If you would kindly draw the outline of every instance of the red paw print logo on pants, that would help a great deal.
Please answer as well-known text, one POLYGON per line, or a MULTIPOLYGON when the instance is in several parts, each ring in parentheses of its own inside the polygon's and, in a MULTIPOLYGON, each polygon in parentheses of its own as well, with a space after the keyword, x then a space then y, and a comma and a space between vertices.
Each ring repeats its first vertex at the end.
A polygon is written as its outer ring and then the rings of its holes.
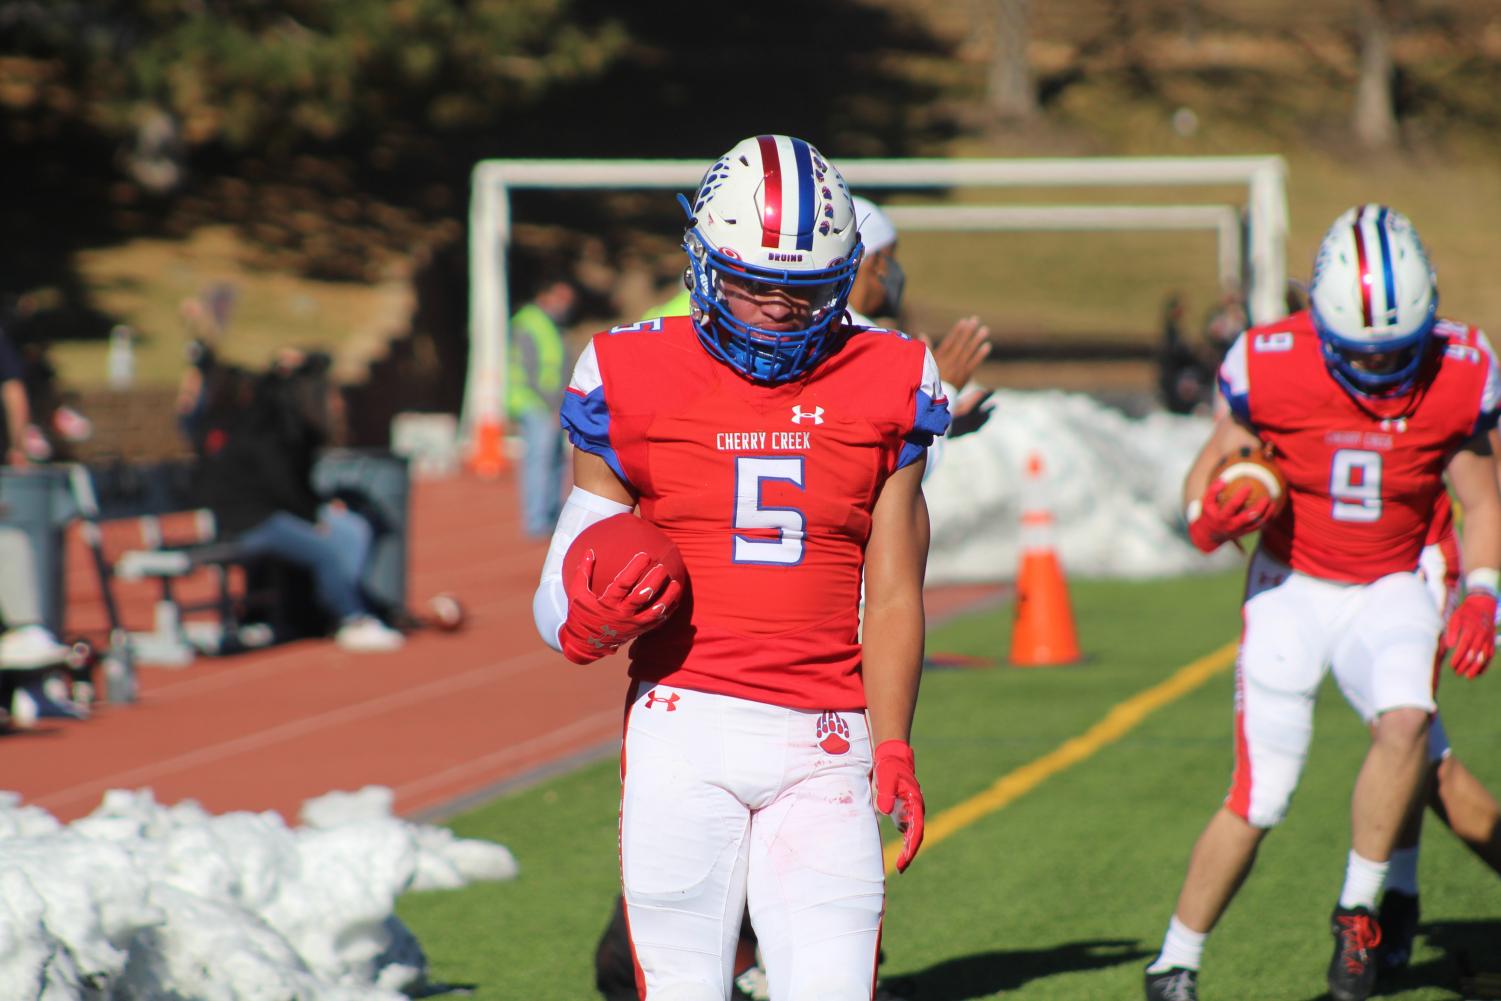
POLYGON ((840 755, 848 751, 850 744, 848 739, 850 731, 848 726, 837 712, 825 712, 819 718, 816 725, 816 738, 821 749, 832 755, 840 755))

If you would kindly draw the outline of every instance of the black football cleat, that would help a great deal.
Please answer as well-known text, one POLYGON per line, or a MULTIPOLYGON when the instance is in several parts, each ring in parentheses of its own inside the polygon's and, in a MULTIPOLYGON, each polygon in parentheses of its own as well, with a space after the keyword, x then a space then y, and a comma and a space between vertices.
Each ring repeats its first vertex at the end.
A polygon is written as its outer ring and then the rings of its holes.
POLYGON ((1148 970, 1145 975, 1145 996, 1148 1001, 1198 1001, 1197 986, 1197 971, 1181 967, 1172 967, 1156 974, 1148 970))
POLYGON ((1376 950, 1381 941, 1381 929, 1374 914, 1367 907, 1345 908, 1337 906, 1331 917, 1331 930, 1335 940, 1335 947, 1328 971, 1328 985, 1331 996, 1337 1001, 1365 1001, 1372 993, 1377 975, 1376 950))
POLYGON ((1378 918, 1381 940, 1376 952, 1379 975, 1395 974, 1403 970, 1410 964, 1413 945, 1419 921, 1419 897, 1389 888, 1384 894, 1379 907, 1378 918))

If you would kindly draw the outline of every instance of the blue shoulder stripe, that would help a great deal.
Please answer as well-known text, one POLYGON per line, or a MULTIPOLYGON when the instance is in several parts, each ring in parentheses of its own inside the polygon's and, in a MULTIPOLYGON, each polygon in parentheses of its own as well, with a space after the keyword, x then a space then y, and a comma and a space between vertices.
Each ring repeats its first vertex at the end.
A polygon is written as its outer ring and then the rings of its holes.
POLYGON ((916 404, 913 428, 904 436, 904 445, 898 457, 897 468, 902 468, 921 458, 936 436, 944 434, 949 426, 950 418, 946 399, 935 400, 925 391, 919 389, 916 395, 916 404))
POLYGON ((610 440, 610 415, 602 385, 584 396, 573 390, 564 394, 561 410, 561 423, 571 442, 576 448, 602 457, 623 483, 630 485, 610 440))

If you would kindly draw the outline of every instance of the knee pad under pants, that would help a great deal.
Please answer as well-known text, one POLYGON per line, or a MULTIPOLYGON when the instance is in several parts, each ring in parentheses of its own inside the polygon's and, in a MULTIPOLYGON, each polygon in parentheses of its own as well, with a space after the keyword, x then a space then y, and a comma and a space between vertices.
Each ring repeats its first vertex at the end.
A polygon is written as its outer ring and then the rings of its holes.
POLYGON ((1431 663, 1440 620, 1417 574, 1393 574, 1366 585, 1345 585, 1297 574, 1260 551, 1250 566, 1248 595, 1242 612, 1245 623, 1237 669, 1236 766, 1226 807, 1255 826, 1270 827, 1281 821, 1299 780, 1311 739, 1314 701, 1325 672, 1331 665, 1345 697, 1367 723, 1383 712, 1400 707, 1432 708, 1431 663))

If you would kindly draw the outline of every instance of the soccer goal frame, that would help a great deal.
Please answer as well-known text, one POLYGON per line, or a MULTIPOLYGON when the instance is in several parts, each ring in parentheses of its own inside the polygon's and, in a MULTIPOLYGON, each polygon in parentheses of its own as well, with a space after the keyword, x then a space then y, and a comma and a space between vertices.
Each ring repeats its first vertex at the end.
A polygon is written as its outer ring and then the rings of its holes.
MULTIPOLYGON (((1209 203, 1134 205, 900 205, 883 207, 900 229, 957 231, 1214 230, 1218 235, 1217 269, 1222 285, 1243 290, 1252 323, 1270 322, 1286 310, 1286 162, 1278 155, 1235 157, 1040 158, 1030 159, 858 159, 838 161, 841 172, 855 190, 890 189, 1162 187, 1177 189, 1244 186, 1247 194, 1243 206, 1209 203)), ((465 437, 472 442, 477 425, 502 426, 507 380, 508 319, 513 311, 507 281, 507 256, 511 235, 510 191, 524 189, 569 190, 675 189, 690 194, 702 175, 706 160, 542 160, 483 160, 473 168, 469 224, 469 356, 462 420, 465 437)))

